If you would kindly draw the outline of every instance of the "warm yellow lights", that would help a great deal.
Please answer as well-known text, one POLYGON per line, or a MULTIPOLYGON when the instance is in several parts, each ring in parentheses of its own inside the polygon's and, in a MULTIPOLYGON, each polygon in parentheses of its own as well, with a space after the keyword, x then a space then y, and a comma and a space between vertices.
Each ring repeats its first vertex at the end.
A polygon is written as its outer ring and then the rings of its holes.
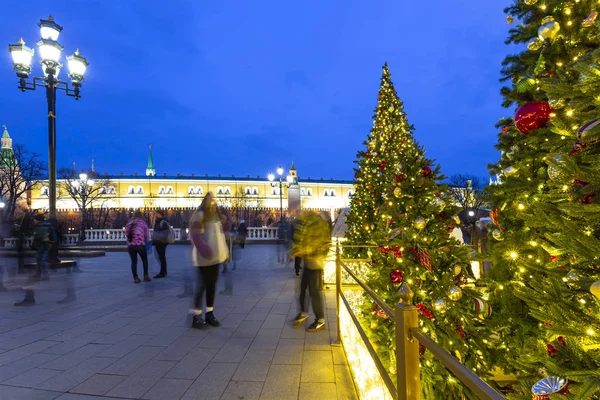
POLYGON ((571 13, 571 9, 567 8, 566 7, 564 11, 566 15, 570 15, 571 13))
POLYGON ((595 331, 592 329, 588 329, 586 332, 587 334, 591 336, 594 335, 595 335, 595 331))
POLYGON ((346 307, 342 305, 339 311, 340 325, 340 333, 342 342, 358 393, 359 398, 364 399, 380 399, 393 400, 368 350, 361 337, 357 328, 354 324, 346 307))
POLYGON ((568 185, 563 185, 562 190, 564 191, 568 191, 569 188, 568 185))
POLYGON ((579 300, 581 304, 586 304, 586 300, 585 299, 581 299, 579 300))
POLYGON ((509 257, 514 260, 518 258, 518 253, 516 251, 512 251, 509 253, 509 257))
POLYGON ((568 110, 566 113, 567 116, 571 117, 573 114, 574 113, 573 110, 568 110))
POLYGON ((519 211, 520 209, 521 211, 525 209, 525 205, 521 203, 519 203, 517 207, 518 207, 519 211))
POLYGON ((520 267, 519 270, 520 273, 525 273, 526 271, 526 269, 522 267, 520 267))
POLYGON ((570 19, 567 23, 568 26, 572 26, 573 23, 570 19))
POLYGON ((555 64, 559 67, 562 67, 563 65, 563 63, 562 62, 558 62, 555 64))
POLYGON ((543 4, 539 7, 543 10, 547 10, 545 9, 547 8, 545 4, 543 4))
POLYGON ((538 245, 537 241, 534 240, 530 242, 530 245, 534 247, 536 247, 538 245))

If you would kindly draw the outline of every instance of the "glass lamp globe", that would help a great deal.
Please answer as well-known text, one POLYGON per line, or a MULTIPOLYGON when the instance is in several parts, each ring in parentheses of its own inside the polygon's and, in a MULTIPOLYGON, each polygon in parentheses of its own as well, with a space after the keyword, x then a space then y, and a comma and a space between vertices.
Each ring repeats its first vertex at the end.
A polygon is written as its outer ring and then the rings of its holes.
POLYGON ((280 175, 282 175, 284 171, 282 167, 280 167, 282 166, 278 167, 277 171, 278 175, 282 176, 280 175))
POLYGON ((273 173, 269 173, 268 178, 268 180, 272 182, 273 180, 274 182, 275 177, 273 173))
POLYGON ((39 48, 41 57, 43 62, 58 63, 60 59, 61 53, 63 46, 51 40, 47 39, 41 39, 37 44, 39 48))
POLYGON ((41 39, 46 39, 54 41, 58 40, 59 35, 63 28, 55 22, 51 14, 46 20, 42 20, 37 24, 40 28, 41 39))
POLYGON ((88 186, 93 186, 94 184, 94 180, 88 180, 87 183, 88 186))
POLYGON ((34 54, 34 50, 26 46, 22 38, 21 38, 17 44, 13 45, 9 45, 9 51, 13 60, 14 69, 18 72, 20 71, 25 72, 31 72, 31 61, 34 54))
POLYGON ((89 65, 85 57, 81 57, 80 53, 78 48, 77 51, 72 55, 66 57, 70 73, 69 76, 72 79, 73 83, 80 83, 85 78, 83 78, 88 65, 89 65))
POLYGON ((80 180, 83 181, 87 180, 88 177, 87 174, 83 173, 82 172, 79 176, 80 180))

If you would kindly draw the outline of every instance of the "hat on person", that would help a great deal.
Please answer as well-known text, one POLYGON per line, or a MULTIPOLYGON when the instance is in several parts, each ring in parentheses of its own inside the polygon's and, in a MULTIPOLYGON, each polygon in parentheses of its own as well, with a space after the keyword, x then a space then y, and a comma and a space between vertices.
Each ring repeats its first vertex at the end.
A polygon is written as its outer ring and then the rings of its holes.
POLYGON ((245 220, 243 219, 239 222, 241 223, 245 223, 245 220))

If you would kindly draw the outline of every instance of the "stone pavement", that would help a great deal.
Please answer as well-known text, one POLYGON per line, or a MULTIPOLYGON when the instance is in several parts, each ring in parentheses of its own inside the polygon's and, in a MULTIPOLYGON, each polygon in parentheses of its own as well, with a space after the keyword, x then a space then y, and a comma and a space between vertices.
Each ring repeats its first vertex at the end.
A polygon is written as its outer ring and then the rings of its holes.
MULTIPOLYGON (((297 295, 299 280, 294 278, 292 265, 276 264, 276 246, 255 245, 244 248, 237 270, 220 276, 214 315, 222 322, 221 328, 189 329, 190 298, 178 298, 176 294, 182 293, 184 280, 195 278, 195 271, 189 264, 190 255, 188 246, 173 246, 168 249, 169 278, 133 285, 128 256, 124 253, 109 253, 106 257, 79 260, 83 273, 50 272, 51 280, 35 286, 37 304, 32 307, 14 307, 13 303, 23 298, 20 278, 11 278, 10 271, 16 260, 0 260, 4 269, 4 281, 10 291, 0 293, 0 400, 86 400, 115 398, 160 400, 225 399, 355 399, 356 395, 342 348, 329 345, 335 334, 335 299, 333 289, 326 290, 328 329, 317 333, 306 333, 304 329, 291 327, 289 321, 297 312, 297 295), (77 301, 66 304, 57 304, 69 291, 76 293, 77 301)), ((158 270, 157 262, 151 256, 150 271, 153 276, 158 270)))

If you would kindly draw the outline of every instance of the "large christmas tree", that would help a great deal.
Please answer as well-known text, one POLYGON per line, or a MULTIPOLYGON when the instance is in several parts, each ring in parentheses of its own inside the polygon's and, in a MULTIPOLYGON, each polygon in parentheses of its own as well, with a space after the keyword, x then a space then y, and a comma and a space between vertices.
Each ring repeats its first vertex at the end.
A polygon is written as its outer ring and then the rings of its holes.
MULTIPOLYGON (((377 249, 370 252, 363 251, 363 256, 368 254, 371 260, 366 282, 389 306, 399 302, 399 286, 406 283, 415 294, 414 300, 421 313, 420 328, 475 372, 485 377, 488 367, 484 360, 485 341, 488 335, 483 321, 492 313, 478 291, 467 283, 470 260, 467 249, 450 236, 456 225, 457 208, 453 206, 447 187, 438 183, 443 177, 412 136, 413 127, 409 124, 393 85, 388 67, 384 64, 373 127, 365 143, 366 149, 359 152, 355 178, 356 191, 347 220, 349 242, 355 245, 377 245, 377 249)), ((421 382, 424 398, 458 399, 475 397, 456 380, 427 350, 422 356, 421 382)), ((363 315, 369 336, 391 373, 395 372, 393 323, 367 299, 363 315)))
MULTIPOLYGON (((576 366, 578 358, 569 366, 563 360, 561 369, 556 368, 554 358, 557 347, 566 348, 562 343, 575 326, 566 324, 567 318, 584 317, 573 312, 573 292, 562 301, 567 289, 562 278, 569 279, 566 258, 576 258, 591 263, 589 242, 578 239, 583 233, 575 227, 582 221, 577 218, 579 203, 570 200, 574 170, 569 185, 557 178, 563 168, 574 168, 574 163, 566 159, 573 146, 571 140, 583 123, 575 115, 567 84, 578 77, 566 67, 599 45, 598 39, 589 28, 596 14, 592 13, 599 2, 590 0, 556 1, 520 0, 506 10, 509 23, 517 19, 522 23, 511 29, 508 44, 528 43, 520 54, 507 57, 502 72, 506 81, 512 84, 503 88, 504 106, 519 106, 513 118, 503 119, 499 125, 502 129, 497 146, 502 152, 501 160, 491 167, 491 173, 500 174, 502 183, 491 188, 494 227, 491 231, 492 250, 488 256, 494 263, 487 277, 490 299, 495 312, 489 326, 496 334, 492 346, 497 352, 493 362, 508 372, 514 373, 525 384, 524 397, 531 396, 530 389, 533 383, 547 374, 581 374, 588 364, 583 363, 576 366), (568 251, 565 242, 578 242, 572 252, 568 251)), ((590 317, 581 319, 579 323, 590 325, 590 317)), ((575 307, 584 310, 583 302, 575 307)))

